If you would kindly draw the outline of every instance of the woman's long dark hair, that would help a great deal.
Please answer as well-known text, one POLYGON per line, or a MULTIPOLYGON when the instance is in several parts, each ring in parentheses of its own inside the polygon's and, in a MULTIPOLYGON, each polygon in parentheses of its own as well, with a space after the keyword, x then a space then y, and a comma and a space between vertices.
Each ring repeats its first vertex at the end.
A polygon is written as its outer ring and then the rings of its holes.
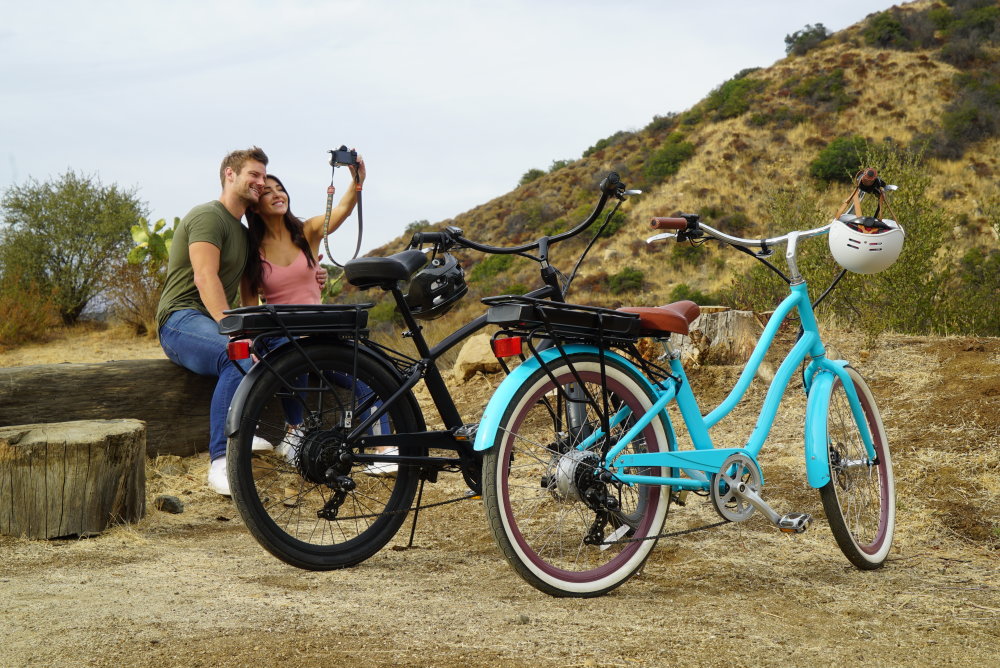
MULTIPOLYGON (((246 269, 246 275, 250 282, 251 291, 257 295, 263 282, 263 264, 260 254, 261 243, 266 232, 266 224, 257 211, 250 206, 246 212, 249 230, 249 256, 246 269)), ((290 195, 279 178, 269 173, 266 178, 275 180, 287 197, 288 203, 283 219, 285 225, 291 235, 292 242, 305 253, 309 267, 314 267, 316 263, 308 242, 304 234, 304 226, 302 220, 292 214, 290 208, 290 195)))

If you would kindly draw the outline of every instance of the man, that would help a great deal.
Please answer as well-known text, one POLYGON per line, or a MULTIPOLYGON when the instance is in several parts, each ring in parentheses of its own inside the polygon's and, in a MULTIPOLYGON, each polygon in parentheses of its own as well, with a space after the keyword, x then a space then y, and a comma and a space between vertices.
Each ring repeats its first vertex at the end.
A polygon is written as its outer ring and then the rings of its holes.
POLYGON ((230 495, 225 456, 226 446, 225 423, 228 408, 242 375, 227 357, 227 337, 219 333, 218 324, 225 310, 239 303, 240 286, 248 256, 248 234, 241 221, 247 207, 256 203, 265 184, 267 157, 259 147, 235 151, 224 157, 220 170, 222 193, 218 199, 195 207, 187 214, 174 231, 165 285, 159 302, 157 315, 160 343, 168 358, 177 364, 199 374, 218 378, 211 403, 208 486, 219 494, 230 495))

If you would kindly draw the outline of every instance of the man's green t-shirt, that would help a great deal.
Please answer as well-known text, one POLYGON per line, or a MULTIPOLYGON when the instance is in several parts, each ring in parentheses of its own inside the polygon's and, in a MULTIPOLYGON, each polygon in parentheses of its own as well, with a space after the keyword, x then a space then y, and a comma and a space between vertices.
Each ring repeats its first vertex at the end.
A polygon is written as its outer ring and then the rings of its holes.
POLYGON ((247 230, 238 219, 232 216, 222 203, 216 200, 195 207, 187 214, 174 231, 169 257, 167 277, 159 302, 157 314, 158 327, 162 327, 172 312, 185 309, 195 309, 209 316, 208 311, 201 299, 194 281, 194 274, 189 255, 189 244, 196 242, 209 242, 220 249, 219 275, 228 303, 234 307, 239 305, 239 287, 247 262, 249 246, 247 230))

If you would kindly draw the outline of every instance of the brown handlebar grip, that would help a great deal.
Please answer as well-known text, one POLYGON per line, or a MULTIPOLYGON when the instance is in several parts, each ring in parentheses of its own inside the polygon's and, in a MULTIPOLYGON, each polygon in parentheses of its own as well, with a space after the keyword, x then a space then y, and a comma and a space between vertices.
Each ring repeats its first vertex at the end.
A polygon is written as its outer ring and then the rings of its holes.
POLYGON ((654 217, 651 221, 651 228, 656 229, 682 230, 686 229, 688 222, 685 218, 679 217, 654 217))
POLYGON ((876 181, 877 175, 877 171, 873 168, 868 168, 862 171, 862 175, 860 181, 863 186, 867 187, 872 185, 876 181))

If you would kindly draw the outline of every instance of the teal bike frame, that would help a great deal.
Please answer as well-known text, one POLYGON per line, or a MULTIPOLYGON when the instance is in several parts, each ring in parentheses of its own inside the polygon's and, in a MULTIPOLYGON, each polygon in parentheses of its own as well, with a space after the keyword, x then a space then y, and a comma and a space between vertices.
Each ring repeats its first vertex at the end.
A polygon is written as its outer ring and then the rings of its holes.
MULTIPOLYGON (((661 485, 680 490, 708 490, 711 474, 719 473, 726 459, 735 454, 743 454, 751 459, 761 474, 757 458, 769 434, 783 395, 797 368, 809 359, 804 375, 805 389, 808 397, 805 424, 805 458, 808 482, 813 488, 820 488, 830 481, 827 433, 827 418, 831 393, 838 379, 843 386, 869 458, 877 456, 856 389, 846 370, 847 361, 827 359, 806 284, 794 268, 794 246, 792 242, 789 255, 795 279, 790 285, 790 292, 771 316, 747 364, 734 387, 721 404, 707 415, 703 415, 691 388, 677 353, 671 353, 670 366, 672 376, 656 383, 646 381, 657 398, 653 404, 605 455, 604 469, 611 472, 617 481, 631 485, 661 485), (782 324, 794 312, 798 313, 802 329, 801 336, 780 365, 768 390, 754 430, 742 448, 715 448, 709 431, 731 412, 743 398, 782 324), (675 399, 695 450, 670 450, 649 453, 619 454, 655 419, 662 418, 670 425, 665 409, 675 399), (683 471, 688 477, 637 475, 620 472, 626 468, 659 468, 683 471)), ((475 450, 490 448, 503 411, 489 409, 507 405, 529 374, 558 357, 558 350, 550 349, 524 362, 499 387, 487 407, 477 435, 475 450)), ((584 352, 607 356, 612 355, 635 370, 637 377, 646 378, 632 363, 609 351, 587 344, 564 346, 567 355, 584 352)), ((610 417, 610 426, 616 426, 630 417, 632 411, 626 407, 610 417)), ((585 451, 604 435, 600 429, 576 446, 585 451)), ((670 441, 677 441, 671 432, 670 441)))

